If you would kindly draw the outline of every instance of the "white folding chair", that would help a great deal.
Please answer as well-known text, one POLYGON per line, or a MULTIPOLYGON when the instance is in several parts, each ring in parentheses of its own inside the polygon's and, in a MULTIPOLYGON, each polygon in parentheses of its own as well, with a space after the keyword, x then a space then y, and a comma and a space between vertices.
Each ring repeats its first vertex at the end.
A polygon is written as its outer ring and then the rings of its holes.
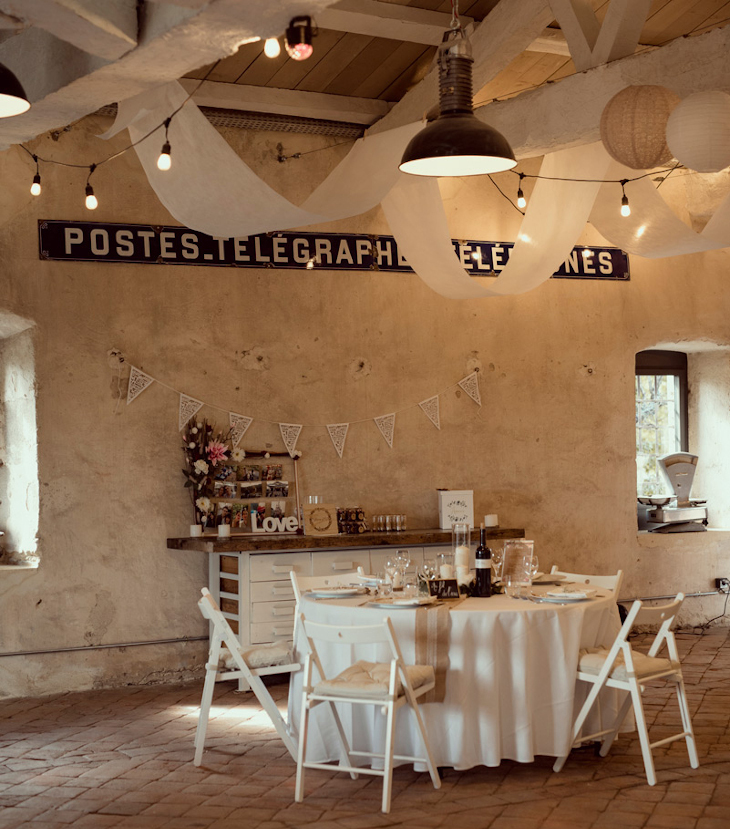
MULTIPOLYGON (((593 685, 574 723, 571 748, 603 736, 600 755, 606 756, 632 704, 634 711, 648 783, 653 786, 657 781, 651 749, 685 738, 691 767, 696 769, 699 764, 676 642, 671 629, 684 598, 680 592, 672 603, 658 607, 643 607, 641 601, 634 602, 611 648, 590 648, 580 653, 577 680, 593 685), (675 683, 683 732, 650 743, 641 697, 645 682, 661 679, 675 683), (604 687, 615 688, 629 692, 611 727, 582 737, 580 732, 590 710, 604 687), (646 655, 633 649, 627 641, 634 625, 661 625, 646 655), (666 642, 668 658, 657 655, 666 642)), ((568 755, 556 759, 554 771, 560 771, 568 755)))
POLYGON ((293 759, 297 757, 297 748, 289 732, 288 725, 282 716, 261 677, 271 675, 298 671, 302 666, 295 662, 287 644, 282 642, 254 647, 243 651, 236 636, 207 588, 203 588, 198 605, 203 616, 211 622, 213 626, 203 692, 195 738, 194 763, 197 767, 201 764, 206 732, 216 679, 245 679, 272 722, 293 759))
POLYGON ((347 586, 358 583, 358 573, 355 571, 343 573, 335 573, 324 575, 307 576, 299 575, 294 571, 290 571, 290 576, 297 604, 299 603, 302 593, 314 589, 326 587, 347 586))
POLYGON ((611 590, 617 597, 619 593, 623 578, 623 570, 619 569, 615 575, 597 575, 572 573, 559 569, 557 565, 553 565, 550 575, 560 575, 565 576, 566 581, 577 583, 590 585, 601 588, 611 590))
POLYGON ((433 666, 405 666, 390 618, 385 617, 379 625, 347 627, 332 626, 308 621, 301 614, 300 619, 307 648, 304 670, 303 694, 295 792, 295 801, 302 802, 304 793, 304 768, 347 771, 354 779, 360 773, 383 777, 382 812, 390 812, 394 760, 426 763, 434 787, 439 789, 441 782, 428 742, 417 699, 436 686, 433 666), (380 706, 385 718, 384 753, 354 750, 350 748, 335 706, 335 703, 380 706), (338 766, 306 761, 306 748, 310 709, 327 701, 334 716, 345 756, 338 766), (327 678, 315 644, 316 640, 333 645, 386 645, 390 652, 390 661, 383 663, 359 661, 333 678, 327 678), (414 757, 394 754, 395 712, 406 704, 413 712, 425 752, 425 757, 414 757), (384 769, 354 767, 352 757, 382 758, 384 769), (320 680, 313 685, 313 667, 317 668, 320 680))

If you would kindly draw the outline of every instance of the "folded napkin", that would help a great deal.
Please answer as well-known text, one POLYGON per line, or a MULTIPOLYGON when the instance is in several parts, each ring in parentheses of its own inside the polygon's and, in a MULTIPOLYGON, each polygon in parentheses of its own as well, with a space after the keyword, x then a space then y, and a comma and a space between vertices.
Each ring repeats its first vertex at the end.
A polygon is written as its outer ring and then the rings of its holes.
POLYGON ((596 589, 572 590, 564 589, 566 590, 554 591, 549 591, 545 594, 551 598, 560 598, 570 600, 586 599, 594 597, 596 594, 596 589))

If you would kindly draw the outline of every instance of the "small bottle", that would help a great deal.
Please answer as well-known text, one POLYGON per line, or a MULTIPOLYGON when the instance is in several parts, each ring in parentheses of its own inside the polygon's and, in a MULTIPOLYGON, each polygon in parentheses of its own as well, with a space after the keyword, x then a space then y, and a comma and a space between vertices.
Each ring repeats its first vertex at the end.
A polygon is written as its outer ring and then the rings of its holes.
POLYGON ((492 595, 491 578, 491 550, 486 545, 486 530, 483 522, 480 526, 480 538, 479 545, 475 553, 476 581, 476 595, 480 597, 489 597, 492 595))

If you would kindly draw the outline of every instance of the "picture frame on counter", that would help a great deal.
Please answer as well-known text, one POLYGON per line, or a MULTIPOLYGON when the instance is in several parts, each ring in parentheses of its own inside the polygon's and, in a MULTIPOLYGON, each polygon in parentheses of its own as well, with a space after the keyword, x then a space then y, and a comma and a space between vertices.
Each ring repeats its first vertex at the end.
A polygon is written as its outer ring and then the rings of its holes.
POLYGON ((474 528, 474 513, 473 490, 454 490, 438 489, 439 528, 450 530, 453 524, 459 522, 468 523, 470 528, 474 528))
POLYGON ((316 536, 327 536, 339 534, 337 517, 337 507, 333 505, 323 504, 309 504, 303 506, 304 530, 305 535, 316 536))

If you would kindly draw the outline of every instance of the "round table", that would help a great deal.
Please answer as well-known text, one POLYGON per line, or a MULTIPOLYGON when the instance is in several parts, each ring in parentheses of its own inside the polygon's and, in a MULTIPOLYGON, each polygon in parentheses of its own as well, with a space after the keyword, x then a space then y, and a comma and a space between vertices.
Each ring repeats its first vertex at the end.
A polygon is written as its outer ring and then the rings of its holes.
MULTIPOLYGON (((501 595, 485 598, 467 598, 455 606, 426 609, 368 607, 366 597, 318 600, 303 595, 299 610, 307 619, 332 625, 376 624, 386 615, 392 619, 406 664, 415 664, 417 651, 436 657, 434 642, 428 642, 424 652, 423 631, 441 626, 441 658, 446 660, 442 701, 421 702, 421 709, 437 766, 467 769, 478 765, 497 766, 503 758, 530 763, 536 755, 562 756, 568 753, 572 722, 585 694, 576 692, 576 673, 579 652, 581 648, 612 644, 621 624, 613 592, 600 589, 594 599, 563 605, 531 602, 501 595), (440 613, 440 619, 424 615, 440 613)), ((354 748, 382 751, 383 722, 378 706, 338 705, 354 748)), ((327 706, 318 706, 312 711, 307 753, 308 759, 319 762, 339 760, 339 748, 334 723, 327 706)), ((327 675, 332 677, 359 659, 384 662, 385 654, 373 654, 374 647, 324 646, 317 646, 327 675)), ((418 755, 420 742, 411 722, 411 713, 399 712, 396 734, 396 753, 418 755)), ((289 717, 294 735, 298 735, 302 690, 302 672, 292 676, 289 698, 289 717)), ((609 689, 602 695, 600 709, 606 722, 615 711, 621 696, 609 689)), ((304 658, 300 625, 297 629, 295 647, 299 661, 304 658)), ((587 722, 588 733, 598 729, 598 722, 587 722)))

